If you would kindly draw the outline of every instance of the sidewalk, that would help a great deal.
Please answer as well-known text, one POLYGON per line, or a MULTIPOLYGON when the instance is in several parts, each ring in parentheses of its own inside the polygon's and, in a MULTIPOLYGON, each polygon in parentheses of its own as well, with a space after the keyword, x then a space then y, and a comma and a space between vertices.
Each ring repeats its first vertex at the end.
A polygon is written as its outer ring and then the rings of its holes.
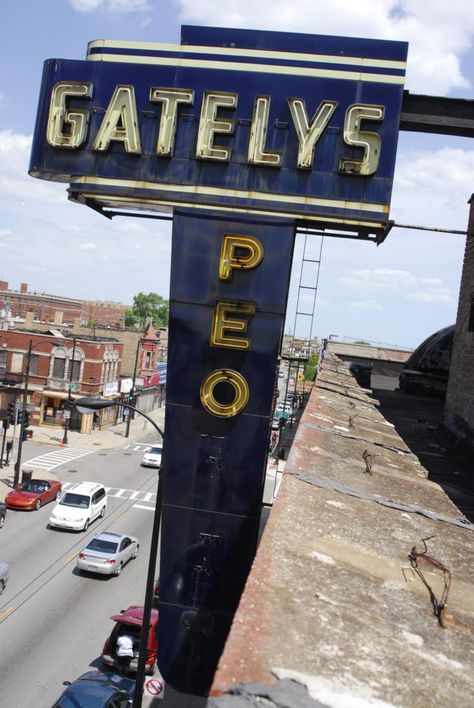
MULTIPOLYGON (((129 438, 125 438, 126 423, 122 423, 86 434, 82 434, 76 431, 67 431, 68 444, 63 446, 64 429, 59 427, 35 426, 28 427, 33 431, 32 443, 51 445, 65 450, 69 448, 88 450, 105 450, 122 447, 126 444, 127 440, 131 442, 150 432, 155 433, 157 442, 163 442, 150 422, 143 417, 137 414, 130 424, 129 438)), ((0 470, 0 500, 13 487, 14 467, 16 459, 18 437, 16 437, 13 453, 9 466, 0 470)), ((147 414, 164 432, 164 424, 165 406, 148 412, 147 414)), ((22 455, 22 469, 28 468, 27 461, 31 456, 28 451, 29 441, 23 442, 22 455)), ((46 478, 51 476, 46 471, 40 475, 46 478)), ((7 436, 7 440, 12 438, 7 436)))

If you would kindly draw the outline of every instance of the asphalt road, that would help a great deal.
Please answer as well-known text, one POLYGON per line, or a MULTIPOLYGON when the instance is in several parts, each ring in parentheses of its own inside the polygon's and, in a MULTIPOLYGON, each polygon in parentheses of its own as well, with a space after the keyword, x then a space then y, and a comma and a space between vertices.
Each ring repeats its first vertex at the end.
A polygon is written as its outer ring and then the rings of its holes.
MULTIPOLYGON (((109 617, 132 604, 143 604, 150 541, 157 484, 157 470, 140 467, 140 463, 145 447, 125 441, 123 448, 91 453, 63 463, 49 470, 49 476, 54 476, 67 485, 84 480, 101 482, 110 489, 106 515, 92 524, 86 534, 47 529, 47 521, 53 504, 48 505, 36 512, 18 512, 9 510, 4 528, 0 530, 0 559, 9 563, 10 580, 0 600, 0 693, 2 706, 20 708, 49 708, 63 691, 63 680, 73 680, 92 667, 99 667, 103 643, 114 625, 109 617), (107 578, 79 575, 75 568, 75 557, 93 536, 101 530, 114 530, 132 534, 140 539, 139 557, 127 564, 119 577, 107 578)), ((25 445, 23 459, 27 468, 27 460, 55 452, 59 449, 32 443, 25 445)), ((151 434, 142 438, 143 443, 155 439, 151 434)))

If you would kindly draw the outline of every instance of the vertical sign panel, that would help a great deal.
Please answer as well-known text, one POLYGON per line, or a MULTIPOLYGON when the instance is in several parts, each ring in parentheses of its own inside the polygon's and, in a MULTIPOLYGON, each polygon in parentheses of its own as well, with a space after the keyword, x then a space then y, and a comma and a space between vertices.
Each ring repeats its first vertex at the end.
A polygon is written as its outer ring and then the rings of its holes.
POLYGON ((159 668, 165 680, 184 692, 203 693, 209 686, 255 552, 263 488, 277 360, 282 336, 294 241, 293 222, 251 219, 229 219, 216 215, 182 211, 174 213, 165 446, 166 451, 163 496, 160 584, 159 668))

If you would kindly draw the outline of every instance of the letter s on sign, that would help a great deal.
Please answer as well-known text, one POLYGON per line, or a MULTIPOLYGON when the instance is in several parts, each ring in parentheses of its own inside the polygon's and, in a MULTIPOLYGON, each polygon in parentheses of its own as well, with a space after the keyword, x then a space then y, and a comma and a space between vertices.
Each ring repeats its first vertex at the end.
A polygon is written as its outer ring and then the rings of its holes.
POLYGON ((360 130, 360 124, 362 120, 372 120, 381 121, 384 117, 384 105, 374 105, 354 104, 347 109, 345 117, 344 128, 344 141, 347 145, 363 148, 364 152, 363 158, 359 160, 351 159, 341 159, 339 167, 339 171, 345 173, 352 173, 358 175, 367 176, 375 173, 379 165, 381 146, 381 139, 378 133, 360 130))
POLYGON ((92 82, 84 82, 62 81, 55 84, 52 90, 46 133, 46 139, 50 146, 73 149, 79 147, 84 141, 86 137, 89 114, 89 110, 75 108, 69 111, 67 107, 67 97, 78 97, 91 98, 93 87, 92 82))
POLYGON ((249 397, 249 390, 247 382, 241 374, 234 370, 219 369, 213 372, 206 377, 203 381, 200 388, 200 397, 203 408, 216 417, 227 418, 233 417, 239 414, 247 404, 249 397), (225 403, 218 401, 214 394, 215 387, 220 384, 229 384, 234 390, 234 399, 230 402, 225 403))

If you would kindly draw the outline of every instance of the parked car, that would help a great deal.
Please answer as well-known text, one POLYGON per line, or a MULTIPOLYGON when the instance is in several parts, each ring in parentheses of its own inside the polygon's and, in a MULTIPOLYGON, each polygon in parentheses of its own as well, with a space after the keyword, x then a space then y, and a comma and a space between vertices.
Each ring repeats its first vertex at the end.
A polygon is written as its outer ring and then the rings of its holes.
POLYGON ((272 420, 271 429, 274 430, 278 430, 280 426, 279 422, 279 418, 275 416, 272 420))
POLYGON ((49 519, 49 526, 71 530, 86 531, 90 523, 96 519, 104 516, 107 504, 107 496, 105 488, 102 484, 91 482, 83 482, 72 486, 65 493, 53 509, 49 519))
POLYGON ((162 446, 155 445, 149 447, 145 452, 141 465, 148 467, 153 467, 157 468, 161 466, 162 452, 162 446))
POLYGON ((137 557, 139 549, 139 540, 135 537, 113 532, 103 532, 95 536, 78 556, 76 563, 77 568, 82 571, 107 575, 119 575, 123 567, 128 561, 137 557))
POLYGON ((9 577, 9 568, 8 564, 4 562, 0 562, 0 595, 2 594, 7 584, 9 577))
POLYGON ((7 508, 5 504, 2 502, 0 502, 0 528, 3 528, 5 520, 7 508))
POLYGON ((99 671, 90 671, 85 673, 73 682, 63 682, 67 687, 53 707, 54 708, 127 708, 132 705, 135 686, 135 682, 125 677, 112 673, 107 673, 99 671))
POLYGON ((32 479, 22 483, 19 489, 15 489, 9 492, 5 498, 5 502, 8 507, 13 509, 38 510, 45 504, 54 500, 58 501, 61 495, 62 483, 57 480, 53 480, 32 479))
MULTIPOLYGON (((110 617, 116 624, 104 645, 102 653, 102 661, 106 667, 115 667, 115 653, 117 640, 120 635, 127 635, 131 637, 133 642, 134 655, 130 665, 130 671, 135 672, 137 668, 139 649, 140 636, 143 619, 143 606, 132 605, 118 615, 110 617)), ((150 675, 154 673, 156 667, 157 647, 158 609, 151 609, 151 617, 148 644, 148 653, 146 663, 146 673, 150 675)))

